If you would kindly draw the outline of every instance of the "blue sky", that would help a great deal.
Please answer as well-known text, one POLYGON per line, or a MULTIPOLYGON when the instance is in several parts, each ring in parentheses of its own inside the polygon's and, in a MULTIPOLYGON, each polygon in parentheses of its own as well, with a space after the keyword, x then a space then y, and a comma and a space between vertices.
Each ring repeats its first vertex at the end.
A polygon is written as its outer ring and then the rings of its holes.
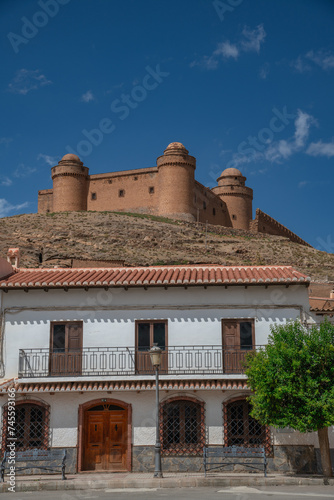
POLYGON ((333 36, 334 2, 329 0, 110 0, 1 0, 0 7, 2 77, 1 81, 0 182, 0 217, 37 211, 37 191, 52 187, 49 170, 66 152, 75 151, 89 169, 91 174, 152 166, 170 142, 181 141, 197 159, 196 178, 205 185, 213 186, 221 171, 230 166, 238 167, 247 178, 247 184, 254 189, 253 210, 259 208, 275 218, 320 250, 334 252, 333 208, 333 190, 334 140, 333 123, 334 41, 333 36))

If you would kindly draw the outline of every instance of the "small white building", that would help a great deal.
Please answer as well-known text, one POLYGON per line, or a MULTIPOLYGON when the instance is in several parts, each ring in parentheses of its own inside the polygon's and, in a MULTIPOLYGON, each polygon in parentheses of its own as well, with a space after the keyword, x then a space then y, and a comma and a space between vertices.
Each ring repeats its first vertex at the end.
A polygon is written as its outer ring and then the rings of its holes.
MULTIPOLYGON (((103 269, 22 269, 10 266, 2 259, 0 263, 0 347, 2 431, 2 448, 7 444, 7 397, 9 388, 15 388, 17 449, 42 448, 67 448, 69 456, 68 471, 150 471, 154 470, 155 418, 155 376, 147 351, 156 343, 163 350, 160 371, 160 437, 164 471, 202 471, 202 445, 265 445, 269 459, 269 470, 315 472, 317 467, 315 448, 319 448, 316 434, 301 435, 288 429, 275 430, 264 428, 249 415, 247 378, 244 373, 243 360, 248 352, 266 343, 272 325, 298 318, 303 322, 311 321, 307 288, 310 279, 290 267, 276 266, 225 267, 221 266, 164 266, 103 269)), ((334 447, 333 431, 329 437, 334 447)))

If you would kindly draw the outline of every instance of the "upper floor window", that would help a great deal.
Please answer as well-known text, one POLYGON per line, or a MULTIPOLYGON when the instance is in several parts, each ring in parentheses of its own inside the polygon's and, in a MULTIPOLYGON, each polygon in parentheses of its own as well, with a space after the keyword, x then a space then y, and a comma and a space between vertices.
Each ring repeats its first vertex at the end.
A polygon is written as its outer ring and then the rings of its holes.
MULTIPOLYGON (((17 451, 22 451, 30 449, 47 449, 49 444, 49 407, 43 404, 32 402, 16 402, 15 417, 15 432, 16 442, 15 442, 17 451)), ((12 410, 7 405, 4 407, 3 418, 3 444, 5 448, 9 442, 8 437, 8 423, 11 419, 11 414, 12 410)))
POLYGON ((94 191, 92 194, 91 192, 91 198, 92 200, 96 200, 97 199, 97 195, 94 191))
POLYGON ((174 454, 180 455, 189 454, 201 455, 205 441, 204 404, 201 402, 194 401, 186 398, 182 399, 181 398, 163 403, 160 408, 162 427, 161 434, 162 450, 165 455, 174 454))
POLYGON ((232 216, 233 221, 234 220, 238 219, 237 218, 237 217, 234 213, 232 216))
POLYGON ((119 191, 119 197, 124 197, 125 195, 125 190, 121 189, 119 191))
POLYGON ((51 322, 51 329, 50 352, 50 375, 80 375, 82 368, 82 347, 83 323, 81 322, 51 322))
POLYGON ((225 373, 243 373, 243 363, 247 352, 255 347, 255 342, 254 319, 223 319, 222 322, 223 357, 224 361, 224 367, 225 373))
POLYGON ((136 371, 140 373, 148 373, 154 371, 148 352, 153 345, 155 344, 162 349, 162 354, 160 372, 167 371, 168 367, 167 348, 167 320, 144 320, 136 322, 136 371))
POLYGON ((150 187, 149 188, 149 193, 152 194, 154 193, 154 187, 152 186, 150 187))

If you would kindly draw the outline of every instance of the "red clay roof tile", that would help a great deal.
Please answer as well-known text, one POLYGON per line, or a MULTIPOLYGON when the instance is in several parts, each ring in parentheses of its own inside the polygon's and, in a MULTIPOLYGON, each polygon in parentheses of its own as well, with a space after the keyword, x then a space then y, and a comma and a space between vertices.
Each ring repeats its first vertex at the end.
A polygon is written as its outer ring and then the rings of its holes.
POLYGON ((45 288, 79 287, 126 286, 158 286, 165 285, 172 286, 197 285, 238 284, 242 285, 250 283, 254 284, 309 283, 311 279, 289 266, 248 266, 230 267, 210 265, 199 265, 197 266, 159 266, 128 268, 114 268, 84 269, 75 268, 63 269, 56 268, 44 269, 19 269, 10 276, 5 279, 0 280, 0 289, 45 288))

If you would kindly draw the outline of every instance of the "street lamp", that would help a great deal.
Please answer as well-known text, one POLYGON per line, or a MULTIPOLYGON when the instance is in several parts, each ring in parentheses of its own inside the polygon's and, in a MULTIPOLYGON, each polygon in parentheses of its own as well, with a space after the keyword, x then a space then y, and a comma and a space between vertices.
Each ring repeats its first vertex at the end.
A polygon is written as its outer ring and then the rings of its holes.
POLYGON ((156 381, 156 433, 155 456, 155 466, 154 477, 162 478, 161 455, 160 432, 159 425, 159 372, 159 367, 161 364, 161 357, 162 351, 157 344, 153 344, 153 346, 149 352, 152 364, 155 369, 156 381))

